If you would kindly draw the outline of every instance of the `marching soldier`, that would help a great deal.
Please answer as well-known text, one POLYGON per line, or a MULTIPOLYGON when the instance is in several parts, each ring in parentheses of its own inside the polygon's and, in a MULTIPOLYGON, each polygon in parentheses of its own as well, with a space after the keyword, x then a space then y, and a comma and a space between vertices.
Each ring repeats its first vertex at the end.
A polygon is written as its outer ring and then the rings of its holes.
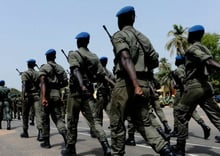
POLYGON ((56 52, 54 49, 50 49, 45 53, 46 57, 47 63, 41 66, 39 71, 40 75, 40 92, 42 108, 42 124, 43 128, 42 133, 44 142, 40 144, 42 148, 51 148, 50 139, 50 115, 59 132, 62 136, 64 140, 64 141, 66 145, 66 136, 67 130, 64 122, 61 115, 61 109, 63 105, 61 99, 61 88, 65 88, 68 84, 68 80, 67 75, 63 67, 55 62, 56 56, 56 52))
POLYGON ((135 11, 133 6, 127 6, 118 11, 116 15, 118 18, 118 26, 120 30, 113 35, 112 40, 115 56, 114 63, 115 65, 116 83, 112 93, 110 112, 111 139, 112 155, 117 156, 123 156, 125 153, 125 127, 124 123, 128 114, 131 118, 136 128, 147 142, 155 151, 161 155, 165 156, 169 156, 174 155, 170 147, 168 142, 159 134, 155 127, 152 126, 149 116, 149 110, 145 108, 149 103, 149 98, 150 94, 149 89, 149 83, 148 76, 147 72, 158 66, 158 55, 155 51, 148 38, 134 28, 133 26, 135 19, 135 11))
POLYGON ((40 101, 39 78, 39 74, 34 68, 36 65, 36 60, 32 59, 30 59, 27 61, 27 65, 28 69, 24 72, 23 71, 21 76, 22 86, 22 101, 23 99, 22 108, 22 113, 23 127, 23 131, 20 136, 23 138, 27 138, 29 137, 28 130, 28 126, 31 108, 35 109, 36 111, 35 116, 36 114, 36 120, 37 124, 38 134, 37 140, 41 141, 43 140, 42 135, 42 127, 41 108, 40 101))
POLYGON ((220 108, 217 104, 215 100, 213 99, 213 95, 214 91, 212 85, 208 81, 210 69, 220 69, 220 64, 213 60, 210 52, 207 47, 201 44, 201 40, 204 34, 205 30, 202 25, 196 25, 191 27, 188 31, 188 41, 191 45, 187 50, 185 54, 185 71, 186 75, 185 80, 185 85, 183 94, 181 97, 180 101, 177 106, 178 107, 176 111, 177 115, 177 127, 178 132, 176 145, 173 147, 175 151, 178 156, 184 156, 185 154, 186 139, 188 135, 188 123, 192 116, 193 112, 197 106, 199 104, 215 127, 220 131, 220 108))
POLYGON ((93 95, 94 91, 93 84, 98 81, 105 81, 105 79, 108 79, 104 71, 96 54, 92 53, 87 47, 89 43, 90 37, 89 33, 85 32, 80 32, 76 37, 78 50, 69 52, 68 60, 70 65, 70 69, 72 77, 70 79, 70 93, 67 106, 67 125, 68 129, 67 138, 67 145, 66 149, 61 152, 65 155, 76 155, 76 151, 75 147, 77 140, 77 128, 79 117, 80 110, 83 115, 87 120, 92 131, 95 132, 96 136, 100 143, 103 149, 105 156, 110 156, 111 152, 109 144, 105 133, 103 129, 100 124, 96 123, 94 119, 93 113, 89 104, 93 99, 93 95))
POLYGON ((5 82, 4 80, 0 80, 0 129, 2 129, 2 122, 3 120, 7 122, 7 130, 10 130, 11 128, 12 112, 12 104, 10 98, 9 100, 9 95, 10 89, 5 86, 5 82))

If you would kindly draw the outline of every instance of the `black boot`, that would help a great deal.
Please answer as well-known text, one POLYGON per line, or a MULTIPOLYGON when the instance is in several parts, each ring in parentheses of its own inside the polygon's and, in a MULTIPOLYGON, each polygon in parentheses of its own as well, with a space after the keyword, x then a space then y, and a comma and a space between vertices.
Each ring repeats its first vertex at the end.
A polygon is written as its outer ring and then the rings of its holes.
POLYGON ((157 128, 158 133, 165 139, 163 140, 165 140, 169 142, 170 140, 170 134, 165 133, 162 128, 157 128))
POLYGON ((96 136, 95 132, 91 129, 90 130, 90 134, 91 138, 96 138, 96 136))
POLYGON ((177 137, 178 132, 177 127, 174 127, 173 131, 170 133, 170 136, 173 137, 177 137))
POLYGON ((177 141, 177 144, 176 145, 172 145, 172 148, 174 152, 176 155, 177 156, 185 156, 185 148, 186 142, 184 141, 177 141))
POLYGON ((161 149, 159 153, 160 155, 161 156, 176 156, 172 149, 170 145, 166 144, 168 145, 166 145, 161 149))
POLYGON ((49 137, 44 137, 44 142, 39 145, 43 148, 47 148, 47 149, 51 148, 50 141, 49 137))
POLYGON ((31 120, 30 125, 33 126, 35 125, 34 120, 31 120))
POLYGON ((10 130, 11 128, 11 121, 8 120, 7 123, 7 130, 10 130))
POLYGON ((20 137, 23 138, 29 138, 28 131, 29 130, 25 129, 24 128, 23 133, 20 134, 20 137))
POLYGON ((44 139, 42 135, 42 130, 40 129, 39 128, 38 133, 37 140, 41 142, 42 141, 44 141, 44 139))
POLYGON ((170 126, 169 126, 167 121, 163 121, 163 124, 165 133, 170 134, 171 130, 170 126))
POLYGON ((62 150, 61 152, 62 156, 77 156, 75 146, 75 144, 67 144, 66 149, 62 150))
POLYGON ((136 142, 135 141, 134 136, 130 136, 126 139, 125 143, 126 145, 135 146, 136 146, 136 142))
POLYGON ((204 132, 204 139, 208 139, 208 138, 210 135, 211 128, 206 125, 204 121, 200 122, 199 123, 202 128, 204 132))
POLYGON ((2 129, 2 121, 0 121, 0 129, 2 129))
POLYGON ((220 143, 220 136, 215 136, 216 143, 220 143))
POLYGON ((111 149, 109 144, 107 140, 103 141, 101 141, 101 144, 104 152, 104 156, 111 156, 111 149))

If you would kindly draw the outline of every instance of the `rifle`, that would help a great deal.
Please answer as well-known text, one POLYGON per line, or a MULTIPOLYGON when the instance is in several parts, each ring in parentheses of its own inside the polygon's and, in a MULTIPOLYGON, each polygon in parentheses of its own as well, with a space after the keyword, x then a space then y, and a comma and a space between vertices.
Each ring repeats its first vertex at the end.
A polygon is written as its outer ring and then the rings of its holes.
POLYGON ((63 53, 67 60, 68 62, 68 57, 62 48, 61 51, 63 53))
POLYGON ((103 27, 109 37, 112 43, 112 37, 109 32, 105 25, 103 25, 103 27))
MULTIPOLYGON (((112 37, 105 25, 103 25, 103 27, 107 34, 110 39, 111 42, 113 46, 113 51, 115 54, 115 45, 114 45, 112 37)), ((113 73, 115 73, 115 67, 113 67, 113 73)), ((115 59, 116 59, 115 57, 114 61, 115 63, 115 59)))
POLYGON ((22 75, 23 72, 20 72, 16 67, 16 71, 20 74, 18 75, 22 75))
POLYGON ((35 65, 38 69, 39 71, 40 68, 36 63, 35 65))

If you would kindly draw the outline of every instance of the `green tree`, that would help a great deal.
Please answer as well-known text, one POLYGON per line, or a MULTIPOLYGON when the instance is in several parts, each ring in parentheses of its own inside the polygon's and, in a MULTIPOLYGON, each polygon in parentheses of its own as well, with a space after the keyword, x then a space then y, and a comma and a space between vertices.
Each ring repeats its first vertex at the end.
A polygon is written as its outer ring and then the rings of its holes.
POLYGON ((171 64, 167 62, 167 59, 165 58, 161 58, 160 61, 159 65, 158 72, 156 75, 157 79, 159 80, 161 85, 164 86, 164 90, 169 91, 171 96, 172 93, 172 88, 173 90, 172 81, 172 80, 170 76, 171 68, 171 64))
POLYGON ((187 49, 188 45, 186 34, 187 34, 186 30, 189 28, 184 28, 180 25, 178 25, 174 24, 173 26, 173 30, 170 30, 167 35, 168 37, 172 37, 171 40, 170 40, 166 43, 165 48, 170 52, 170 56, 173 56, 175 54, 184 54, 186 49, 187 49))

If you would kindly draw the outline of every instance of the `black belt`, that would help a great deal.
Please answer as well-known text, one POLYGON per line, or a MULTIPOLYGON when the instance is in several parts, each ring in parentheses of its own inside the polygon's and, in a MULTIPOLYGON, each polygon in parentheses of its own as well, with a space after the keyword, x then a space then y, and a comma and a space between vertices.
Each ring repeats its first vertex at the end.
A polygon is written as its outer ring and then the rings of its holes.
MULTIPOLYGON (((150 75, 146 72, 136 72, 137 79, 144 80, 148 80, 150 77, 150 75)), ((121 78, 128 79, 128 74, 124 72, 117 72, 116 74, 116 78, 121 78)))

